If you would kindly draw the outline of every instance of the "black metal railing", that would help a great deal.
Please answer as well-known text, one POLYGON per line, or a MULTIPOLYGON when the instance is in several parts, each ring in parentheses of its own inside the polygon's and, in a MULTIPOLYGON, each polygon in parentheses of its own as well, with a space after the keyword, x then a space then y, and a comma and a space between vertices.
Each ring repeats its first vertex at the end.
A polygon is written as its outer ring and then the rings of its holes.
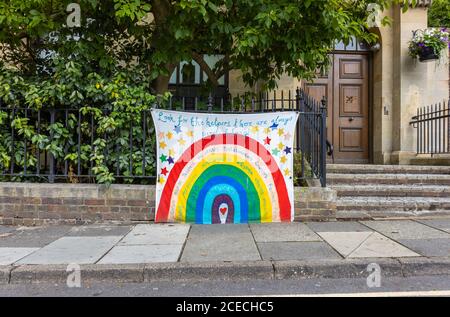
POLYGON ((418 108, 416 116, 412 117, 410 124, 416 129, 417 139, 416 150, 417 154, 450 154, 450 99, 447 103, 445 102, 425 107, 418 108))
POLYGON ((215 98, 210 95, 201 97, 184 97, 176 96, 172 97, 165 103, 158 105, 171 110, 191 111, 200 112, 247 113, 258 112, 299 111, 299 119, 296 127, 295 144, 295 151, 302 154, 298 159, 301 166, 301 173, 298 177, 299 180, 315 179, 319 179, 322 186, 326 187, 326 157, 328 152, 332 156, 332 146, 327 146, 326 134, 326 100, 318 101, 307 95, 303 89, 298 88, 295 92, 289 91, 276 91, 232 97, 219 98, 215 98))
MULTIPOLYGON (((296 127, 295 144, 295 151, 299 153, 296 164, 301 164, 301 173, 298 180, 319 179, 322 186, 326 187, 326 157, 327 151, 326 128, 326 112, 325 101, 318 102, 309 96, 300 88, 294 92, 269 93, 222 98, 215 98, 211 96, 187 97, 174 96, 166 100, 159 100, 145 110, 138 113, 126 113, 127 120, 120 128, 107 131, 100 129, 97 120, 99 112, 77 109, 49 109, 43 108, 39 110, 23 107, 10 107, 0 104, 0 130, 3 140, 0 145, 6 147, 10 161, 0 159, 0 176, 12 178, 18 180, 23 179, 53 182, 65 180, 76 182, 93 182, 97 174, 93 170, 99 166, 95 163, 98 158, 116 182, 135 183, 154 183, 156 179, 156 160, 155 135, 150 112, 151 107, 185 111, 224 113, 238 113, 284 111, 289 110, 299 112, 299 120, 296 127), (33 136, 28 136, 26 129, 33 129, 33 136), (95 144, 100 140, 102 144, 95 144)), ((101 116, 107 116, 112 110, 107 107, 101 110, 101 116)))

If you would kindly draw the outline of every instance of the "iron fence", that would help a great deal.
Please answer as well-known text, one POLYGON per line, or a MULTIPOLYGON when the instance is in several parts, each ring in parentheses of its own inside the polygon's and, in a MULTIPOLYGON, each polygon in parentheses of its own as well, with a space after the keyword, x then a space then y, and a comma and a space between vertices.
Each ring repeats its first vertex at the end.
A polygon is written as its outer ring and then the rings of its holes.
POLYGON ((445 102, 429 106, 417 108, 417 115, 413 117, 410 123, 416 130, 417 139, 416 150, 417 154, 450 154, 450 99, 447 103, 445 102))
POLYGON ((164 100, 159 100, 142 111, 125 113, 127 120, 123 122, 120 129, 103 129, 97 119, 105 117, 113 110, 109 107, 93 111, 88 109, 63 109, 43 108, 38 110, 25 107, 10 107, 0 103, 0 153, 7 153, 4 157, 0 157, 0 176, 17 180, 46 181, 95 182, 96 177, 113 177, 115 182, 132 183, 156 183, 156 145, 155 134, 150 112, 151 107, 185 111, 228 113, 270 112, 291 110, 299 112, 299 120, 296 127, 295 151, 302 154, 296 156, 296 163, 302 167, 298 180, 319 179, 322 186, 326 187, 326 109, 324 100, 320 102, 310 97, 300 88, 293 92, 276 92, 244 96, 217 98, 211 96, 186 97, 174 96, 164 100), (103 174, 98 172, 99 165, 106 168, 103 174), (26 129, 34 131, 31 135, 26 129))

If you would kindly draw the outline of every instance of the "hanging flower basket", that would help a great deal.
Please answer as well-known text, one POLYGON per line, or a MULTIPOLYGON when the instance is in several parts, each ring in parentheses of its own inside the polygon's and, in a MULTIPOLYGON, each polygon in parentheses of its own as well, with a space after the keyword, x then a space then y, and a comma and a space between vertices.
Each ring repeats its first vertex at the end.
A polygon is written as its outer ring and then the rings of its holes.
POLYGON ((413 39, 409 43, 409 52, 410 56, 414 58, 418 58, 420 62, 432 61, 440 59, 442 53, 444 49, 450 48, 450 40, 449 42, 450 35, 449 31, 445 28, 440 29, 433 29, 419 30, 414 32, 413 39))
POLYGON ((435 52, 434 48, 432 47, 425 47, 420 51, 419 56, 419 61, 421 62, 425 62, 429 61, 438 60, 439 58, 439 57, 435 52))

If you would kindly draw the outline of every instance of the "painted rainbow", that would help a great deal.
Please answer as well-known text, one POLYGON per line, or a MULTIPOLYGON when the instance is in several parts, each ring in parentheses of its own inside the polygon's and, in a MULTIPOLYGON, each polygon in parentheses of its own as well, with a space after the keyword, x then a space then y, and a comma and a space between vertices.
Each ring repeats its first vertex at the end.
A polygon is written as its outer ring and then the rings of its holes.
MULTIPOLYGON (((158 169, 165 171, 158 179, 157 205, 155 222, 169 222, 173 221, 202 224, 288 222, 293 221, 292 177, 288 177, 289 173, 280 169, 279 163, 280 159, 271 153, 270 148, 251 136, 251 133, 224 133, 212 134, 192 140, 175 159, 169 155, 163 155, 164 149, 159 148, 158 155, 162 155, 158 169), (289 187, 286 178, 290 182, 289 187)), ((161 144, 165 149, 170 140, 163 140, 161 144)), ((168 132, 160 133, 157 127, 157 133, 166 138, 168 132)), ((181 134, 183 129, 178 127, 181 134)))

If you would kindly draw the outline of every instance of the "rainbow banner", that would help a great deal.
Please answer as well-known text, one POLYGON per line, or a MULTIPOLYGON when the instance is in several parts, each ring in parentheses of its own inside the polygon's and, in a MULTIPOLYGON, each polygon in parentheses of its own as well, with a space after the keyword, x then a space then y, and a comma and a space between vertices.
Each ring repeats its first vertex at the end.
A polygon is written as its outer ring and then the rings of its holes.
POLYGON ((157 174, 155 222, 181 222, 203 224, 287 222, 293 221, 294 210, 293 199, 293 142, 295 128, 298 116, 297 112, 280 112, 249 114, 214 114, 192 113, 153 109, 152 114, 157 136, 157 174))

